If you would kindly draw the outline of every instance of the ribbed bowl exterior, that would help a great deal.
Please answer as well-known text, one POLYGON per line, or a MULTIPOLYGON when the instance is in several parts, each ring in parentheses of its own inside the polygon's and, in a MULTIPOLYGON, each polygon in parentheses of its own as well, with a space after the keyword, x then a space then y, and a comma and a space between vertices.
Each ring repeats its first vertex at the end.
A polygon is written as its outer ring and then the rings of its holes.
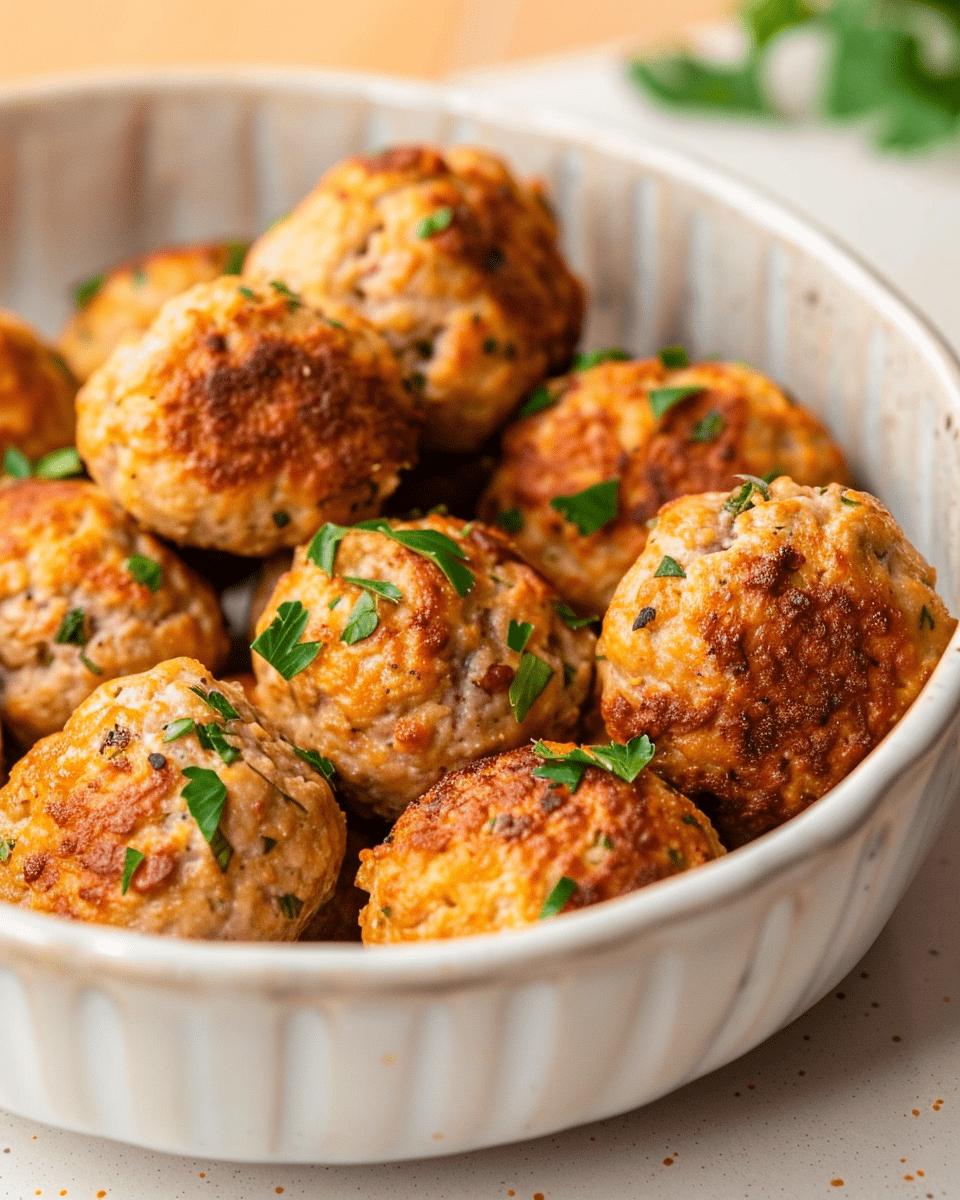
MULTIPOLYGON (((6 909, 0 912, 0 1106, 50 1124, 180 1153, 245 1161, 370 1162, 455 1152, 538 1135, 644 1104, 746 1052, 809 1007, 847 973, 876 937, 932 844, 959 786, 960 639, 955 639, 921 697, 889 738, 833 793, 788 825, 714 865, 530 930, 462 942, 367 951, 353 946, 221 946, 153 939, 6 909)), ((284 212, 342 155, 402 141, 477 142, 505 153, 519 170, 546 178, 563 223, 566 252, 591 289, 587 345, 620 345, 641 354, 681 340, 693 355, 743 359, 764 369, 820 414, 844 445, 860 483, 881 496, 939 573, 939 588, 954 612, 960 611, 956 557, 960 519, 960 373, 948 350, 894 294, 820 233, 754 191, 679 154, 556 118, 519 118, 453 92, 355 77, 262 71, 58 83, 0 92, 0 302, 53 331, 66 314, 66 283, 154 245, 208 236, 250 234, 284 212)))

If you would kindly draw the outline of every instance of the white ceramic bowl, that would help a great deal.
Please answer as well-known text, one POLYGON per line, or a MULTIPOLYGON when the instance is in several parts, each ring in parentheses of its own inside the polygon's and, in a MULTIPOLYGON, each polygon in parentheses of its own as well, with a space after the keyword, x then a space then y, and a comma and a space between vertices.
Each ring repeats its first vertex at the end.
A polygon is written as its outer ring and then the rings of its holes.
MULTIPOLYGON (((934 839, 958 786, 960 637, 955 637, 927 687, 896 729, 837 789, 790 823, 723 860, 612 902, 513 933, 454 942, 365 950, 359 947, 196 944, 142 936, 0 908, 0 1106, 50 1124, 186 1154, 240 1160, 367 1162, 453 1152, 529 1137, 640 1106, 742 1054, 804 1011, 840 980, 874 940, 934 839)), ((677 153, 560 118, 520 118, 452 92, 354 77, 247 70, 47 85, 0 92, 0 301, 53 331, 66 312, 66 285, 118 258, 170 240, 254 232, 292 205, 326 166, 348 153, 406 140, 477 141, 507 154, 519 170, 546 176, 564 222, 567 253, 591 287, 588 345, 620 344, 640 353, 680 340, 696 355, 716 354, 757 363, 813 407, 840 438, 862 483, 886 500, 910 537, 937 566, 946 603, 960 612, 953 548, 960 539, 960 371, 948 351, 903 302, 821 233, 748 188, 677 153)))

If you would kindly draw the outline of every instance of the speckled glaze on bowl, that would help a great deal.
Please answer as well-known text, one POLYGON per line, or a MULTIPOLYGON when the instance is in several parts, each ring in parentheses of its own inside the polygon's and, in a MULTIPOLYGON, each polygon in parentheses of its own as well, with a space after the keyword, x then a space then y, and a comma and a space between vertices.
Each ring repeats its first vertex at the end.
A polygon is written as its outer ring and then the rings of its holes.
MULTIPOLYGON (((370 1162, 447 1153, 535 1136, 644 1104, 746 1052, 813 1004, 855 964, 886 921, 941 826, 958 786, 960 634, 917 701, 891 735, 835 790, 792 822, 718 862, 623 898, 518 932, 457 942, 391 947, 190 944, 0 909, 0 1106, 50 1124, 179 1153, 245 1161, 370 1162)), ((817 411, 840 439, 862 484, 880 495, 940 574, 939 588, 955 614, 960 608, 953 549, 960 540, 960 371, 946 347, 888 288, 823 235, 758 193, 675 152, 558 118, 516 116, 458 93, 359 77, 246 70, 65 82, 0 91, 0 301, 53 332, 66 312, 66 285, 117 259, 173 240, 253 233, 290 207, 328 165, 347 153, 412 139, 479 142, 507 154, 519 170, 547 178, 564 224, 567 253, 591 288, 588 346, 618 344, 640 353, 680 340, 695 354, 744 359, 766 370, 817 411)))

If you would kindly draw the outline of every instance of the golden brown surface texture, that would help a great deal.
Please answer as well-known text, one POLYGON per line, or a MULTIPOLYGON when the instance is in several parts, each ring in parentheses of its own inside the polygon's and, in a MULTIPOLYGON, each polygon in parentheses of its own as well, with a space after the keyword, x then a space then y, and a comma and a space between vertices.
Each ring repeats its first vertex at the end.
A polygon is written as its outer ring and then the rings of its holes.
POLYGON ((253 243, 243 273, 259 283, 278 277, 308 292, 317 291, 355 307, 383 333, 398 357, 407 383, 426 404, 425 444, 439 449, 465 451, 475 448, 506 418, 523 394, 539 380, 566 367, 579 336, 584 304, 583 290, 558 252, 556 223, 538 188, 517 184, 501 160, 480 149, 407 146, 391 149, 376 157, 349 159, 330 170, 286 219, 279 222, 253 243))
POLYGON ((12 483, 0 490, 0 716, 23 747, 61 728, 75 708, 104 680, 146 669, 178 655, 197 657, 215 671, 229 649, 217 600, 211 589, 158 540, 138 528, 95 484, 78 481, 47 481, 34 479, 12 483), (158 565, 162 574, 155 590, 135 578, 128 564, 132 556, 141 556, 158 565), (70 641, 58 644, 57 638, 69 613, 80 610, 78 631, 70 641))
POLYGON ((64 361, 43 342, 38 333, 14 315, 0 308, 0 459, 8 446, 14 446, 33 462, 50 451, 74 444, 74 401, 77 385, 64 361))
POLYGON ((592 684, 595 637, 589 630, 570 631, 555 612, 556 592, 516 555, 503 535, 480 525, 434 515, 419 521, 390 523, 398 530, 433 530, 449 536, 465 552, 475 585, 461 598, 435 563, 377 532, 349 531, 338 547, 332 579, 298 548, 291 571, 282 576, 257 628, 267 629, 282 602, 300 601, 310 613, 301 641, 324 644, 312 664, 288 681, 256 653, 257 703, 299 746, 317 750, 337 766, 339 791, 354 808, 392 819, 449 770, 484 754, 520 745, 532 737, 570 735, 592 684), (520 723, 511 708, 510 692, 522 655, 507 645, 511 620, 532 626, 524 653, 536 656, 550 670, 550 678, 520 723), (389 582, 400 590, 400 602, 377 598, 378 622, 372 634, 350 646, 341 639, 364 589, 344 577, 389 582))
POLYGON ((399 470, 414 461, 418 416, 385 341, 350 310, 328 303, 307 305, 278 285, 248 289, 239 278, 226 276, 197 286, 168 302, 139 342, 121 345, 78 393, 78 446, 92 475, 121 505, 151 529, 178 542, 257 557, 305 540, 325 521, 355 521, 378 513, 382 499, 396 488, 399 470))
POLYGON ((115 266, 98 279, 86 281, 90 290, 96 289, 91 298, 79 301, 77 309, 60 334, 58 346, 78 380, 83 383, 94 370, 105 362, 121 339, 128 335, 140 335, 149 327, 166 301, 182 293, 195 284, 239 271, 247 244, 239 242, 208 242, 162 248, 115 266))
MULTIPOLYGON (((588 767, 576 791, 533 776, 541 761, 528 746, 475 762, 450 774, 404 812, 384 845, 362 852, 357 883, 371 894, 360 919, 366 944, 473 935, 536 923, 547 898, 563 876, 577 884, 562 912, 608 900, 717 857, 724 853, 708 820, 693 804, 646 769, 630 784, 604 770, 588 767)), ((571 751, 571 744, 548 743, 552 751, 571 751)))
POLYGON ((0 900, 69 918, 182 937, 239 940, 293 940, 332 892, 343 855, 345 822, 328 786, 252 708, 235 685, 216 683, 199 662, 183 658, 166 662, 147 673, 103 684, 74 714, 63 731, 39 742, 16 766, 0 797, 0 837, 15 843, 8 861, 0 865, 0 900), (183 768, 199 767, 226 786, 226 799, 219 827, 234 853, 222 871, 181 793, 191 782, 183 768), (219 718, 192 688, 220 692, 241 715, 224 723, 226 739, 241 755, 229 766, 215 750, 203 749, 195 732, 167 742, 164 734, 171 722, 186 717, 206 726, 219 718), (122 882, 128 847, 144 855, 123 893, 122 882))
POLYGON ((648 522, 663 503, 680 495, 730 488, 739 472, 764 476, 773 470, 812 485, 851 481, 842 453, 813 414, 789 401, 765 376, 737 363, 703 363, 669 370, 657 359, 608 363, 549 382, 557 404, 510 425, 503 437, 503 460, 479 508, 482 518, 492 523, 500 512, 518 509, 524 526, 512 536, 523 555, 583 613, 603 613, 618 583, 645 545, 648 522), (615 478, 619 482, 616 518, 586 537, 549 502, 615 478), (700 389, 657 416, 651 405, 651 391, 686 387, 700 389))
POLYGON ((603 715, 610 733, 619 742, 646 732, 658 745, 654 769, 707 810, 727 848, 742 844, 795 815, 839 782, 891 729, 928 679, 957 624, 934 591, 935 572, 909 543, 887 510, 869 494, 840 487, 805 488, 783 477, 772 484, 768 503, 755 492, 752 507, 735 517, 724 492, 685 497, 663 507, 643 553, 619 585, 606 616, 600 641, 603 715), (677 563, 686 576, 654 577, 666 555, 677 563))

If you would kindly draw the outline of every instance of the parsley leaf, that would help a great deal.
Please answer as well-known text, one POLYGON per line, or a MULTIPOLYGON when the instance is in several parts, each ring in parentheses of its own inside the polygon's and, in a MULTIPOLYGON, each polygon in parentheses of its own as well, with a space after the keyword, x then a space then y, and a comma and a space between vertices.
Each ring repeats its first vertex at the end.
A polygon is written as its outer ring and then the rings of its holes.
POLYGON ((538 918, 543 919, 557 915, 564 907, 577 888, 575 881, 562 875, 544 902, 538 918))
POLYGON ((607 361, 630 361, 630 355, 620 348, 606 348, 584 353, 576 354, 574 358, 574 370, 578 372, 588 370, 607 361))
POLYGON ((220 823, 227 796, 226 787, 214 770, 188 765, 182 772, 190 781, 181 793, 204 838, 210 845, 221 871, 226 872, 233 850, 220 829, 220 823))
POLYGON ((133 875, 138 867, 145 860, 145 855, 141 852, 132 847, 126 847, 124 866, 121 882, 121 891, 123 895, 127 894, 133 875))
POLYGON ((76 608, 69 611, 63 620, 55 638, 56 644, 66 644, 84 647, 89 639, 85 629, 85 618, 84 609, 76 608))
POLYGON ((251 649, 267 661, 288 681, 310 665, 315 659, 323 643, 313 642, 298 644, 309 618, 309 613, 298 599, 281 603, 270 626, 261 633, 251 645, 251 649))
POLYGON ((174 720, 164 727, 163 743, 167 743, 176 740, 193 732, 196 728, 196 723, 193 718, 187 717, 174 720))
POLYGON ((272 513, 272 519, 276 527, 279 529, 285 528, 290 523, 291 519, 288 513, 283 510, 279 510, 272 513))
POLYGON ((627 783, 633 783, 636 778, 654 757, 655 747, 646 734, 630 739, 626 744, 612 743, 605 746, 590 746, 589 751, 600 765, 627 783))
POLYGON ((282 296, 287 302, 288 311, 292 313, 298 310, 302 305, 302 301, 288 286, 283 280, 270 280, 270 286, 278 295, 282 296))
POLYGON ((662 348, 659 353, 659 358, 664 367, 669 369, 684 368, 689 365, 689 358, 685 348, 678 344, 662 348))
POLYGON ((840 495, 841 503, 850 507, 857 507, 862 506, 862 502, 854 499, 845 495, 840 495))
POLYGON ((248 247, 248 243, 240 240, 235 240, 225 243, 226 256, 222 271, 222 275, 240 275, 248 247))
POLYGON ((530 623, 511 620, 508 627, 507 644, 509 649, 518 653, 522 653, 533 631, 534 626, 530 623))
POLYGON ((205 702, 210 708, 224 719, 228 721, 240 718, 240 714, 223 694, 217 691, 206 693, 199 687, 193 686, 189 689, 205 702))
POLYGON ((670 556, 664 556, 655 573, 653 578, 669 577, 686 578, 685 572, 680 564, 670 556))
POLYGON ((375 603, 368 592, 364 591, 354 605, 348 617, 348 621, 340 636, 340 640, 348 645, 352 645, 370 636, 376 630, 379 620, 375 603))
POLYGON ((401 591, 394 583, 386 581, 373 580, 356 577, 342 576, 344 580, 386 599, 395 604, 399 603, 403 598, 401 591))
POLYGON ((600 616, 578 617, 574 611, 565 601, 554 601, 553 606, 557 614, 568 628, 575 630, 600 621, 600 616))
POLYGON ((452 207, 448 206, 443 206, 436 209, 417 224, 416 229, 416 236, 420 239, 426 239, 447 229, 451 223, 454 215, 452 207))
POLYGON ((384 518, 378 518, 360 523, 354 528, 380 533, 431 560, 443 573, 461 597, 466 596, 475 584, 474 575, 462 564, 462 560, 468 560, 467 554, 453 539, 434 529, 410 530, 394 530, 384 518))
POLYGON ((219 754, 225 765, 230 765, 242 757, 240 751, 226 741, 225 732, 216 722, 205 725, 197 724, 195 729, 202 746, 219 754))
POLYGON ((4 863, 8 861, 13 850, 16 844, 16 840, 8 838, 0 838, 0 863, 4 863))
POLYGON ((83 474, 84 466, 76 447, 64 447, 44 455, 36 464, 33 470, 34 477, 51 480, 63 479, 83 474))
POLYGON ((647 394, 651 408, 656 417, 660 418, 670 409, 685 399, 700 393, 704 390, 702 385, 683 386, 654 389, 647 394))
POLYGON ((163 582, 163 570, 161 564, 155 560, 141 555, 132 555, 124 564, 137 583, 148 587, 151 592, 155 593, 159 591, 163 582))
POLYGON ((927 623, 932 631, 935 627, 935 622, 932 615, 926 606, 922 606, 919 621, 919 628, 922 630, 927 623))
POLYGON ((615 478, 589 487, 576 494, 556 497, 550 501, 550 507, 561 514, 564 518, 576 526, 581 536, 587 536, 597 531, 616 517, 618 509, 618 501, 619 479, 615 478))
POLYGON ((335 773, 335 768, 332 762, 314 750, 304 750, 294 745, 293 750, 298 757, 312 767, 328 781, 332 779, 335 773))
POLYGON ((578 747, 568 752, 560 753, 552 751, 543 741, 537 741, 533 748, 535 754, 545 761, 532 771, 533 777, 549 779, 567 786, 572 795, 582 782, 583 775, 589 766, 598 766, 597 762, 582 748, 578 747))
POLYGON ((523 652, 517 671, 509 689, 508 698, 518 724, 522 724, 533 705, 549 683, 554 674, 553 669, 545 662, 531 653, 523 652))
POLYGON ((302 910, 304 902, 294 894, 289 893, 283 895, 278 898, 278 905, 283 915, 289 919, 296 919, 302 910))
POLYGON ((243 297, 252 302, 259 303, 259 296, 250 288, 246 286, 239 286, 238 291, 243 297))
POLYGON ((516 533, 522 531, 525 523, 522 511, 518 508, 514 508, 498 512, 494 519, 496 525, 508 533, 516 533))
POLYGON ((306 552, 307 558, 332 578, 334 571, 334 562, 337 548, 345 536, 350 532, 350 528, 327 522, 314 536, 309 544, 306 552))
POLYGON ((724 509, 732 513, 735 517, 754 508, 753 497, 756 491, 765 501, 770 499, 769 487, 763 480, 757 477, 745 475, 738 475, 744 482, 740 488, 735 489, 724 505, 724 509))
POLYGON ((576 747, 572 750, 561 753, 553 751, 542 741, 535 742, 533 749, 536 756, 546 761, 532 772, 534 777, 553 779, 567 785, 572 794, 581 783, 585 771, 589 766, 605 770, 631 784, 654 757, 655 746, 646 735, 639 735, 625 744, 611 743, 605 746, 576 747))
POLYGON ((91 277, 75 285, 73 289, 73 298, 75 306, 79 311, 86 308, 102 288, 105 281, 105 276, 101 274, 91 277))
POLYGON ((5 450, 3 466, 3 473, 8 476, 19 479, 29 479, 33 471, 29 460, 17 447, 9 446, 5 450))
POLYGON ((552 393, 545 385, 539 385, 520 408, 518 414, 521 419, 553 406, 559 401, 561 395, 552 393))

